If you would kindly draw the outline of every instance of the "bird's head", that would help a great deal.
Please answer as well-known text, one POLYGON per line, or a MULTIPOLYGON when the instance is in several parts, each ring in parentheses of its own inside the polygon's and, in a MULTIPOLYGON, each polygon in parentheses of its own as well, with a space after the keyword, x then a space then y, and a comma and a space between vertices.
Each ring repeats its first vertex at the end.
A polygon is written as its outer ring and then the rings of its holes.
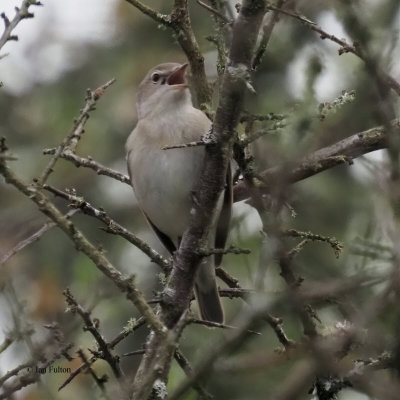
POLYGON ((147 74, 139 86, 137 96, 137 103, 138 117, 143 118, 151 113, 168 112, 188 102, 191 104, 191 99, 186 80, 186 70, 189 64, 169 63, 164 63, 152 68, 147 74))

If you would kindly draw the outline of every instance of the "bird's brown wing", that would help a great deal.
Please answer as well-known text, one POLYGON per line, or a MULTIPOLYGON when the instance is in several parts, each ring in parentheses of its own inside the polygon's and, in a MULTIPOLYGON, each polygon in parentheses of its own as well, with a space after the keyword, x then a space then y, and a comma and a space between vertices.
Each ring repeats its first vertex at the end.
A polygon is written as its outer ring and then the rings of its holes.
MULTIPOLYGON (((161 242, 164 246, 170 253, 172 255, 176 250, 177 249, 171 238, 157 228, 157 227, 142 210, 143 214, 151 227, 154 231, 161 242)), ((132 187, 133 185, 132 180, 132 176, 129 162, 127 162, 127 166, 128 172, 130 179, 132 187)), ((129 160, 130 152, 130 150, 127 155, 127 160, 129 160)))
POLYGON ((172 255, 177 249, 175 245, 168 235, 165 234, 157 228, 158 227, 154 224, 152 222, 144 212, 143 213, 147 220, 149 224, 152 228, 161 242, 164 246, 170 253, 172 255))
MULTIPOLYGON (((224 194, 223 203, 222 209, 218 219, 215 240, 215 248, 224 248, 228 237, 230 220, 231 220, 233 199, 233 194, 232 173, 230 163, 228 166, 226 180, 226 186, 224 194)), ((214 258, 215 260, 215 266, 218 267, 222 262, 223 254, 216 254, 214 258)))

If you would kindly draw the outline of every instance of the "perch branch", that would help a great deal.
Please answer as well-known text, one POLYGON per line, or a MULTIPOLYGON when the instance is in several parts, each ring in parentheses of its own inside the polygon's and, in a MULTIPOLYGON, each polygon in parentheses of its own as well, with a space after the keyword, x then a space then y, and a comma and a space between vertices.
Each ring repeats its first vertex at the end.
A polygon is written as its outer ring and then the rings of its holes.
POLYGON ((155 262, 157 264, 162 268, 164 272, 168 273, 171 267, 169 261, 162 256, 148 245, 148 244, 132 233, 110 217, 108 215, 104 210, 96 208, 82 198, 73 194, 62 191, 49 185, 44 185, 44 188, 55 195, 70 201, 70 206, 77 209, 81 210, 84 214, 89 215, 99 220, 107 226, 103 230, 109 233, 123 237, 149 257, 151 261, 155 262))
MULTIPOLYGON (((216 138, 217 143, 206 147, 204 164, 200 180, 195 184, 193 198, 193 211, 190 217, 189 227, 183 235, 179 249, 175 254, 173 268, 164 291, 163 301, 160 305, 160 318, 168 328, 172 328, 188 308, 191 299, 195 274, 201 258, 197 253, 198 249, 204 248, 208 240, 207 235, 215 215, 219 197, 225 186, 227 168, 230 161, 235 133, 249 76, 250 66, 254 48, 265 11, 265 2, 261 0, 243 0, 240 13, 234 23, 232 41, 229 57, 229 63, 223 74, 221 94, 214 122, 212 135, 216 138)), ((146 346, 146 352, 141 361, 134 383, 134 400, 148 398, 155 381, 160 382, 166 387, 167 377, 152 370, 152 366, 160 355, 160 351, 156 349, 162 341, 157 333, 149 336, 146 346), (153 384, 148 386, 149 391, 143 391, 144 383, 149 381, 153 384)), ((175 0, 173 16, 176 20, 189 22, 187 11, 187 2, 183 0, 175 0)), ((157 364, 166 371, 172 357, 172 348, 163 347, 170 352, 163 357, 164 365, 157 364)), ((196 54, 186 53, 191 61, 196 60, 196 54)), ((154 389, 153 398, 161 399, 154 389)), ((204 66, 202 56, 200 66, 204 66)))

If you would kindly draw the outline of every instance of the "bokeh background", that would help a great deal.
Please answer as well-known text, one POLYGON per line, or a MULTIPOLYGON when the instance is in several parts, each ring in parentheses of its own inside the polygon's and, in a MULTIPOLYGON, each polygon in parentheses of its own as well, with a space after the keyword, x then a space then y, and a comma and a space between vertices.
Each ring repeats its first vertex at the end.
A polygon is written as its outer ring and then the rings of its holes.
MULTIPOLYGON (((11 166, 27 182, 38 176, 48 161, 42 150, 59 144, 69 131, 84 102, 85 88, 95 88, 115 76, 117 81, 100 100, 96 111, 92 113, 77 152, 125 173, 124 142, 136 123, 135 89, 148 69, 160 63, 171 61, 183 62, 185 57, 171 34, 122 0, 70 0, 66 2, 43 0, 44 7, 34 7, 35 18, 22 21, 16 30, 20 41, 7 43, 3 50, 8 56, 0 60, 0 79, 4 85, 0 90, 0 136, 5 136, 10 150, 19 157, 11 166)), ((285 113, 286 127, 257 141, 253 146, 257 164, 262 169, 294 158, 350 135, 377 125, 373 89, 361 61, 351 54, 338 55, 338 46, 318 36, 296 21, 283 17, 275 29, 263 61, 253 80, 257 95, 248 94, 245 108, 253 113, 285 113), (355 98, 320 120, 318 106, 341 95, 343 90, 356 92, 355 98)), ((132 306, 92 264, 87 258, 77 252, 61 231, 54 229, 0 267, 0 342, 19 324, 22 329, 32 327, 31 343, 45 342, 48 332, 42 325, 58 321, 68 340, 83 348, 94 344, 90 334, 82 331, 79 318, 66 312, 62 291, 67 287, 101 322, 101 331, 109 340, 118 334, 130 318, 137 316, 132 306)), ((286 226, 335 237, 344 243, 344 250, 338 260, 327 244, 310 244, 298 257, 299 272, 306 279, 324 282, 333 278, 342 278, 363 270, 382 271, 389 267, 388 257, 375 246, 390 244, 386 234, 386 204, 379 182, 385 172, 386 152, 380 151, 356 161, 352 166, 341 166, 294 185, 291 205, 297 214, 285 221, 286 226)), ((160 251, 160 246, 138 209, 132 190, 129 186, 60 160, 49 182, 62 189, 73 188, 95 206, 104 208, 110 215, 160 251)), ((393 0, 360 0, 360 16, 371 32, 373 49, 388 72, 400 80, 400 4, 393 0)), ((73 219, 92 241, 102 246, 110 260, 124 273, 135 274, 138 286, 151 299, 159 286, 159 270, 139 251, 123 239, 109 235, 99 229, 99 222, 78 214, 73 219)), ((229 243, 252 250, 251 256, 239 255, 225 257, 225 266, 246 287, 253 287, 264 244, 259 217, 248 204, 236 203, 229 243)), ((299 361, 293 360, 273 369, 220 375, 209 380, 209 388, 217 399, 267 399, 299 361)), ((0 254, 4 254, 17 243, 39 229, 46 220, 31 202, 0 181, 0 254)), ((26 388, 15 396, 19 399, 42 399, 99 398, 88 375, 82 375, 60 392, 56 391, 67 375, 45 374, 40 385, 26 388)), ((351 41, 342 22, 343 11, 338 1, 298 1, 298 9, 328 32, 351 41)), ((213 21, 208 13, 194 1, 189 1, 194 29, 206 60, 207 73, 211 80, 216 79, 215 46, 205 38, 214 31, 213 21)), ((181 348, 193 364, 222 332, 195 325, 185 330, 181 348)), ((30 344, 22 338, 0 355, 0 375, 30 357, 30 344)), ((257 353, 279 348, 279 343, 269 327, 265 327, 260 336, 248 343, 240 352, 257 353)), ((302 328, 289 309, 281 305, 272 312, 284 319, 284 328, 292 339, 301 340, 302 328)), ((268 268, 265 286, 272 299, 285 289, 277 267, 272 263, 268 268)), ((331 305, 317 310, 324 330, 345 319, 338 307, 331 305)), ((144 341, 146 330, 142 329, 116 347, 119 354, 139 349, 144 341)), ((224 300, 228 323, 245 308, 240 300, 224 300)), ((379 288, 367 288, 352 293, 352 302, 357 305, 374 296, 379 288)), ((338 398, 344 400, 367 400, 365 395, 346 389, 338 398)), ((170 381, 171 389, 184 377, 181 370, 173 364, 170 381)), ((1 0, 0 9, 11 17, 17 0, 1 0)), ((167 13, 173 2, 148 0, 147 4, 167 13)), ((132 376, 139 358, 125 357, 122 365, 132 376)), ((380 328, 390 334, 391 312, 381 317, 380 328)), ((105 364, 98 360, 93 369, 111 376, 105 364)), ((61 360, 58 365, 76 367, 80 362, 61 360)), ((60 208, 67 211, 66 202, 55 200, 60 208)), ((299 394, 299 399, 310 398, 308 394, 299 394)), ((195 399, 192 391, 184 399, 195 399)))

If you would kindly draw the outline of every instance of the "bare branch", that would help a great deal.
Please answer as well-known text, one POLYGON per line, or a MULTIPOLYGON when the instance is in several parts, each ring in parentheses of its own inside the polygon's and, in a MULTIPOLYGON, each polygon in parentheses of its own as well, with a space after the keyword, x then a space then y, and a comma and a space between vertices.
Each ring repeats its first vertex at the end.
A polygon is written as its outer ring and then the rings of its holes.
MULTIPOLYGON (((126 327, 111 341, 107 344, 108 348, 112 349, 125 338, 145 324, 146 320, 142 316, 136 320, 133 319, 129 321, 126 327)), ((87 364, 83 363, 75 370, 70 374, 66 380, 62 383, 58 389, 59 391, 69 384, 72 380, 82 372, 84 372, 87 364)), ((94 354, 87 362, 91 365, 98 359, 94 354)))
POLYGON ((340 254, 343 249, 343 243, 342 243, 335 238, 334 237, 330 237, 324 236, 310 232, 304 232, 298 231, 294 229, 288 229, 283 232, 283 235, 293 237, 305 238, 306 240, 326 242, 327 243, 331 246, 334 251, 336 258, 340 258, 339 257, 340 254))
POLYGON ((162 150, 176 149, 183 148, 195 147, 200 146, 204 146, 207 144, 206 142, 201 140, 202 141, 196 141, 183 144, 181 144, 166 146, 162 147, 162 150))
MULTIPOLYGON (((225 329, 238 329, 237 327, 225 324, 213 322, 211 321, 201 320, 196 318, 192 318, 187 322, 189 323, 193 323, 202 325, 210 327, 213 327, 225 329)), ((258 335, 262 335, 260 334, 262 333, 251 330, 247 330, 247 332, 253 334, 258 335)))
MULTIPOLYGON (((274 11, 272 16, 269 20, 263 27, 263 33, 262 37, 255 54, 252 64, 252 67, 255 71, 261 63, 265 52, 267 47, 275 25, 279 22, 279 12, 275 10, 274 11)), ((282 8, 286 0, 278 0, 276 4, 276 8, 282 8)))
MULTIPOLYGON (((3 390, 0 394, 0 400, 4 399, 8 399, 16 392, 23 388, 39 381, 40 375, 36 368, 38 360, 32 360, 22 364, 10 371, 0 378, 0 385, 3 390), (17 377, 13 382, 6 386, 4 382, 12 377, 16 377, 23 369, 28 369, 25 373, 17 377)), ((48 359, 44 358, 41 360, 42 362, 39 368, 46 368, 53 364, 57 360, 61 358, 72 346, 71 344, 67 344, 62 346, 53 353, 48 359)))
POLYGON ((198 4, 204 8, 209 11, 222 21, 223 21, 224 24, 230 24, 234 22, 228 18, 223 14, 214 8, 205 3, 200 0, 196 0, 198 4))
POLYGON ((115 82, 115 77, 93 91, 89 89, 87 91, 86 101, 85 105, 81 111, 79 117, 74 122, 73 128, 63 141, 57 148, 53 156, 41 175, 36 181, 36 184, 40 187, 46 182, 62 152, 68 147, 73 153, 81 136, 84 131, 84 127, 89 117, 89 112, 94 110, 97 102, 104 93, 107 88, 115 82))
POLYGON ((140 1, 138 0, 126 0, 127 2, 135 7, 143 13, 153 19, 153 20, 166 26, 170 26, 171 23, 169 15, 164 15, 160 13, 149 7, 140 1))
MULTIPOLYGON (((188 377, 192 375, 193 371, 193 370, 189 362, 182 352, 178 349, 175 350, 174 357, 175 359, 179 365, 188 377)), ((202 386, 197 383, 193 383, 193 389, 194 389, 199 393, 200 397, 201 400, 209 400, 213 399, 213 396, 205 390, 202 386)))
MULTIPOLYGON (((77 155, 73 152, 66 148, 58 157, 72 162, 73 162, 76 167, 83 167, 91 169, 95 171, 98 175, 102 175, 110 177, 119 181, 126 184, 131 185, 130 181, 128 176, 121 173, 103 165, 89 157, 85 158, 77 155)), ((56 154, 56 148, 52 148, 50 149, 44 149, 42 154, 56 154)))
POLYGON ((213 371, 213 366, 217 359, 226 354, 230 354, 249 337, 248 330, 262 320, 270 307, 263 304, 264 305, 255 306, 245 314, 247 314, 240 323, 237 324, 238 329, 228 331, 225 336, 212 345, 211 346, 212 350, 207 352, 202 358, 188 379, 185 380, 169 397, 170 400, 177 400, 192 386, 201 379, 209 375, 213 371))
MULTIPOLYGON (((297 13, 293 12, 268 4, 268 8, 277 12, 279 12, 296 19, 305 25, 312 30, 320 34, 321 39, 328 39, 340 45, 339 54, 340 55, 344 53, 352 53, 357 56, 364 61, 367 61, 364 55, 357 46, 349 44, 346 41, 328 33, 321 28, 315 23, 304 16, 297 13)), ((386 73, 380 70, 380 74, 388 86, 392 89, 400 96, 400 83, 396 81, 393 77, 386 73)))
MULTIPOLYGON (((37 231, 29 237, 23 240, 17 244, 0 258, 0 267, 5 263, 13 256, 26 247, 34 243, 40 239, 45 233, 57 225, 53 222, 47 222, 37 231)), ((65 218, 70 218, 79 211, 77 210, 70 210, 65 216, 65 218)))
POLYGON ((98 348, 101 353, 101 357, 109 364, 116 378, 120 379, 123 375, 119 362, 119 357, 112 354, 107 343, 99 331, 98 328, 91 318, 90 313, 81 306, 77 302, 68 288, 63 293, 66 299, 66 301, 69 307, 69 311, 79 314, 85 324, 84 331, 89 331, 93 336, 98 344, 98 348))
POLYGON ((174 31, 176 39, 185 53, 190 64, 192 77, 192 84, 196 99, 201 108, 205 108, 206 104, 210 102, 211 98, 211 90, 206 78, 204 63, 204 58, 201 52, 195 36, 192 29, 188 8, 188 0, 174 0, 173 9, 169 15, 164 15, 159 13, 137 0, 126 0, 126 1, 157 22, 169 27, 174 31))
POLYGON ((56 223, 59 228, 65 233, 74 244, 76 248, 90 258, 99 270, 107 276, 122 292, 126 293, 128 297, 145 317, 148 323, 152 325, 154 329, 162 334, 165 332, 163 324, 157 317, 152 309, 147 303, 143 295, 135 286, 132 279, 126 277, 118 271, 102 253, 101 250, 97 249, 75 226, 71 221, 63 216, 60 212, 38 188, 26 185, 18 178, 16 174, 9 169, 4 160, 0 159, 0 174, 4 176, 6 182, 12 185, 37 205, 41 212, 47 216, 56 223))
POLYGON ((39 1, 29 0, 23 0, 20 8, 16 7, 16 13, 14 17, 11 22, 5 14, 6 13, 1 13, 0 15, 4 22, 5 28, 0 38, 0 50, 4 46, 7 41, 14 40, 18 40, 18 36, 12 35, 12 31, 14 30, 21 20, 35 17, 34 14, 29 11, 29 7, 33 5, 36 6, 43 5, 39 1))
POLYGON ((153 249, 144 241, 129 231, 110 217, 108 215, 103 209, 98 209, 93 206, 82 198, 74 194, 65 192, 48 185, 44 185, 44 189, 71 202, 70 206, 80 210, 85 214, 89 215, 103 222, 107 227, 102 229, 108 233, 109 233, 123 237, 148 256, 151 260, 157 264, 167 273, 170 271, 171 267, 170 262, 153 249))
POLYGON ((87 358, 82 349, 78 349, 77 353, 83 362, 84 367, 85 365, 86 372, 90 373, 90 374, 97 385, 100 389, 102 393, 103 397, 104 395, 107 400, 109 400, 109 398, 105 389, 105 383, 106 383, 108 379, 107 375, 103 375, 100 379, 91 367, 91 363, 87 358))
POLYGON ((243 254, 249 254, 252 252, 248 249, 245 249, 239 248, 232 246, 228 247, 230 248, 224 249, 211 248, 209 249, 202 249, 198 250, 198 254, 202 257, 207 257, 211 255, 220 254, 234 254, 238 255, 243 254))
MULTIPOLYGON (((216 270, 216 275, 228 285, 231 289, 219 289, 220 294, 229 297, 239 297, 245 300, 246 294, 253 292, 242 288, 241 287, 238 280, 232 276, 220 266, 216 270)), ((295 342, 288 338, 282 327, 283 321, 279 318, 275 317, 268 313, 265 313, 264 318, 268 323, 274 331, 278 339, 283 346, 287 349, 293 346, 295 342)))
MULTIPOLYGON (((283 182, 294 183, 307 178, 330 168, 347 163, 358 157, 373 151, 386 148, 386 130, 382 127, 375 127, 368 130, 353 135, 334 144, 320 149, 314 152, 297 162, 285 164, 281 166, 271 168, 264 171, 260 175, 264 183, 261 187, 262 192, 268 192, 271 186, 279 182, 281 184, 283 182)), ((234 189, 234 201, 239 201, 248 198, 249 194, 247 186, 244 182, 239 182, 234 189)), ((393 130, 400 132, 400 120, 396 119, 392 121, 393 130)))

